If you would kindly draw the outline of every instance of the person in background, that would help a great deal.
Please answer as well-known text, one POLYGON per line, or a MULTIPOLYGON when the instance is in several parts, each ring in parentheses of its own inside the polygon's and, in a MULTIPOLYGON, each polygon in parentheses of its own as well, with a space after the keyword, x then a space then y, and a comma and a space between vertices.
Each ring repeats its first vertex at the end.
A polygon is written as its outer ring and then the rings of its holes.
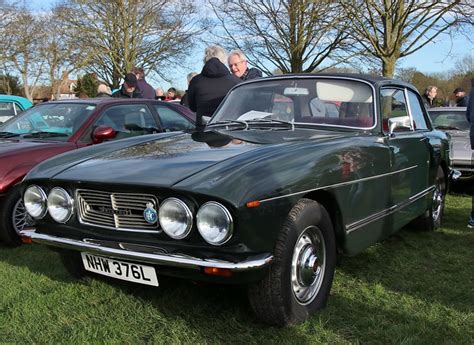
POLYGON ((170 87, 167 91, 167 94, 165 100, 166 101, 176 100, 177 98, 177 91, 174 87, 170 87))
POLYGON ((439 89, 435 86, 428 86, 425 90, 425 91, 422 97, 423 99, 423 104, 424 102, 426 108, 428 109, 434 107, 435 107, 435 100, 437 93, 437 89, 439 89))
POLYGON ((97 91, 97 92, 96 98, 107 98, 111 97, 111 92, 110 87, 105 84, 99 84, 97 91))
POLYGON ((215 45, 205 48, 204 60, 204 65, 200 74, 192 78, 188 88, 187 94, 189 107, 192 111, 196 112, 196 128, 201 130, 204 126, 203 117, 211 117, 230 89, 242 81, 241 79, 231 74, 225 65, 227 59, 225 50, 219 46, 215 45))
MULTIPOLYGON (((188 98, 187 93, 187 89, 181 99, 180 104, 189 108, 188 98)), ((194 72, 192 72, 187 75, 187 82, 188 88, 190 83, 190 82, 194 76, 198 75, 198 73, 194 72)))
MULTIPOLYGON (((474 160, 474 78, 472 78, 471 83, 471 89, 469 97, 467 104, 466 117, 470 124, 470 135, 471 157, 471 161, 474 160)), ((470 216, 467 227, 474 230, 474 186, 471 182, 470 187, 470 191, 472 199, 472 203, 470 216)))
POLYGON ((146 82, 145 77, 144 69, 140 67, 133 67, 132 72, 137 78, 137 84, 138 88, 141 92, 142 98, 151 99, 155 99, 155 91, 153 87, 148 83, 146 82))
POLYGON ((122 84, 121 88, 112 94, 112 97, 117 98, 142 98, 141 92, 140 91, 137 85, 137 80, 136 75, 132 73, 127 73, 124 79, 124 83, 122 84))
POLYGON ((230 52, 228 59, 228 65, 231 72, 236 76, 242 80, 248 80, 262 77, 262 73, 259 69, 253 68, 249 69, 248 65, 248 61, 246 55, 239 49, 235 49, 230 52))
POLYGON ((166 95, 165 97, 164 93, 163 89, 162 89, 158 87, 155 91, 155 99, 160 100, 164 100, 166 99, 166 95))
POLYGON ((468 105, 469 96, 468 98, 464 89, 465 88, 460 87, 458 88, 457 88, 453 91, 456 101, 456 106, 460 107, 464 107, 468 105))

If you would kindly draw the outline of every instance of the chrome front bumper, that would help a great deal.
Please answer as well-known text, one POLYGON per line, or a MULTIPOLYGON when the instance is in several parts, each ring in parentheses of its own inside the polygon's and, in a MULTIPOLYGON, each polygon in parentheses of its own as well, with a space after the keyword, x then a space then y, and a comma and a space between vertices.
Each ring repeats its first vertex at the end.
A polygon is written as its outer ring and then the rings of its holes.
POLYGON ((164 266, 185 268, 198 270, 202 268, 209 267, 228 269, 232 271, 247 271, 262 268, 270 263, 274 257, 270 254, 264 254, 252 257, 240 262, 233 262, 215 259, 198 258, 187 255, 173 254, 166 253, 163 249, 156 247, 117 242, 109 241, 100 241, 91 239, 75 240, 37 233, 33 230, 22 230, 21 235, 32 239, 33 242, 46 245, 60 248, 86 252, 118 259, 130 260, 145 263, 164 266))

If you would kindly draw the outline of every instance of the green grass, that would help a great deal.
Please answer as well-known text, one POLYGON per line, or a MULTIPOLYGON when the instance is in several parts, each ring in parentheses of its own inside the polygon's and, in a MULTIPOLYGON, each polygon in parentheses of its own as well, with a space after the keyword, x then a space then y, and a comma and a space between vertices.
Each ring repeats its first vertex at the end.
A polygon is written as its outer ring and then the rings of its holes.
POLYGON ((244 344, 275 343, 283 344, 324 343, 470 344, 474 344, 474 231, 466 229, 467 216, 470 210, 470 197, 448 196, 444 227, 432 234, 405 229, 382 243, 373 246, 355 257, 343 257, 338 265, 331 295, 327 308, 302 325, 283 329, 272 328, 258 323, 249 306, 244 289, 229 286, 197 285, 186 281, 161 277, 159 289, 98 278, 79 282, 70 277, 59 263, 57 254, 42 246, 24 246, 16 249, 0 248, 0 342, 25 343, 240 343, 244 344))

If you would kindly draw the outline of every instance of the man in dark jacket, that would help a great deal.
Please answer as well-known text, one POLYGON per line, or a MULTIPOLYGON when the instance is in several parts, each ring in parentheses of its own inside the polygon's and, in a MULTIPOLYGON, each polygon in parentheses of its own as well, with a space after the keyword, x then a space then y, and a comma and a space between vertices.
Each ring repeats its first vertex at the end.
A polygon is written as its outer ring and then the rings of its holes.
POLYGON ((457 88, 453 91, 456 101, 456 106, 460 107, 464 107, 468 105, 468 98, 464 89, 465 88, 460 87, 458 88, 457 88))
POLYGON ((228 58, 228 65, 230 70, 235 76, 239 77, 243 81, 262 77, 262 72, 255 68, 248 68, 248 61, 246 56, 240 49, 236 49, 231 51, 228 58))
MULTIPOLYGON (((467 106, 466 115, 467 120, 470 122, 470 140, 471 150, 473 150, 471 154, 471 161, 474 160, 474 77, 471 81, 471 89, 467 106)), ((472 201, 472 205, 470 217, 468 224, 468 228, 474 229, 474 192, 471 185, 472 201)))
POLYGON ((129 73, 124 77, 124 82, 119 90, 113 93, 111 97, 118 98, 142 98, 141 92, 140 91, 137 85, 137 79, 134 73, 129 73))
POLYGON ((137 78, 137 84, 138 88, 141 92, 142 98, 151 99, 155 99, 155 91, 153 87, 145 80, 145 76, 144 69, 140 67, 133 67, 132 72, 137 78))
POLYGON ((211 46, 205 49, 204 66, 200 74, 191 79, 187 93, 189 108, 196 113, 196 127, 201 129, 204 125, 202 118, 203 116, 210 117, 218 107, 221 102, 232 87, 238 84, 242 80, 231 74, 224 64, 226 61, 226 55, 224 49, 219 46, 211 46))

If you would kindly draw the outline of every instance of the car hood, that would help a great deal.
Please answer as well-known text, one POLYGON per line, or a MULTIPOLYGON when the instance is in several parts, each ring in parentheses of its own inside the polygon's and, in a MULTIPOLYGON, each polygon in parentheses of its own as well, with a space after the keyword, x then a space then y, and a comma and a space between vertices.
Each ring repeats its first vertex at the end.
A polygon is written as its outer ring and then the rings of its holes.
POLYGON ((5 191, 9 188, 11 184, 15 183, 25 175, 32 167, 49 158, 56 155, 76 148, 75 144, 67 142, 57 142, 34 140, 8 139, 0 139, 0 193, 5 191))
POLYGON ((158 136, 154 141, 148 138, 136 143, 122 147, 112 151, 106 150, 68 164, 66 168, 60 165, 51 168, 48 177, 57 180, 64 180, 103 184, 150 185, 158 187, 170 187, 183 180, 217 164, 225 164, 224 162, 234 161, 231 165, 236 168, 255 160, 261 159, 266 155, 273 154, 278 147, 286 147, 300 143, 302 139, 327 140, 337 135, 328 131, 310 131, 273 131, 240 133, 230 132, 221 133, 213 132, 197 132, 166 137, 158 136), (236 161, 238 156, 241 161, 236 161))

